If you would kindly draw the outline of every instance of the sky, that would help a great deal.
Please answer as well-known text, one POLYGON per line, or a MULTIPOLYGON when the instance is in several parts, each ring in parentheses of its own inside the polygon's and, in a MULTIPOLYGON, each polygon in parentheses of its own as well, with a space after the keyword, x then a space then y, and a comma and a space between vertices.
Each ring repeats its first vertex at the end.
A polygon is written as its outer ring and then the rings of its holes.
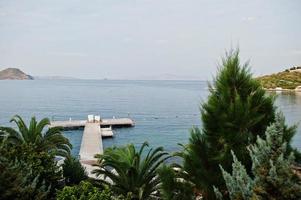
POLYGON ((91 79, 168 79, 209 80, 214 76, 221 58, 228 49, 239 47, 242 62, 249 61, 253 72, 256 76, 281 71, 288 67, 301 65, 301 0, 166 0, 30 0, 0 0, 0 69, 11 67, 16 67, 31 75, 38 76, 64 76, 91 79))

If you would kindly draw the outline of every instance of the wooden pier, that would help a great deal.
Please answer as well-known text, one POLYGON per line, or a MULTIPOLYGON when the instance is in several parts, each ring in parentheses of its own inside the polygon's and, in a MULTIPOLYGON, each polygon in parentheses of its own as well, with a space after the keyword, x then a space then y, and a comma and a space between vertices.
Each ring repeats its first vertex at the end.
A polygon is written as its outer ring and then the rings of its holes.
POLYGON ((85 126, 82 138, 81 146, 79 154, 80 158, 80 160, 84 160, 88 161, 90 160, 94 160, 94 155, 97 154, 102 154, 103 152, 103 146, 102 142, 101 129, 98 123, 91 123, 87 122, 85 126))
POLYGON ((78 120, 72 121, 74 120, 64 121, 55 121, 50 123, 49 127, 63 127, 64 130, 70 130, 75 129, 84 128, 81 144, 79 155, 79 159, 81 164, 85 167, 89 177, 94 178, 100 178, 95 176, 92 172, 95 167, 91 165, 93 165, 98 160, 94 158, 95 154, 102 154, 104 150, 103 149, 102 137, 113 137, 112 127, 130 127, 135 125, 133 120, 126 118, 122 118, 120 119, 103 119, 99 121, 94 121, 90 122, 87 120, 78 120))
MULTIPOLYGON (((101 127, 110 127, 110 126, 114 128, 115 127, 131 127, 135 125, 134 121, 132 119, 126 118, 120 118, 116 119, 112 118, 114 119, 103 119, 99 122, 98 122, 101 127)), ((52 121, 49 127, 57 127, 59 126, 64 128, 64 130, 69 130, 83 128, 85 127, 87 120, 69 120, 67 121, 52 121)))
POLYGON ((80 162, 85 168, 87 173, 89 177, 94 178, 98 178, 91 172, 96 168, 92 165, 98 161, 94 158, 95 154, 101 154, 103 153, 103 149, 102 136, 101 129, 99 123, 91 123, 87 122, 85 125, 84 131, 83 133, 81 145, 79 154, 80 162))

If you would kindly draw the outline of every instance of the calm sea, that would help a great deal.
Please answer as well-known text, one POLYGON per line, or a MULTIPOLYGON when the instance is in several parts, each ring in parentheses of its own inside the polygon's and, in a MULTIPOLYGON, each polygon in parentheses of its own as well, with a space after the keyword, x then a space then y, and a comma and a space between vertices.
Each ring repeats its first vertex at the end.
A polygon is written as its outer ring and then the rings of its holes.
MULTIPOLYGON (((104 139, 104 146, 121 145, 129 143, 133 143, 139 145, 145 141, 149 142, 152 147, 162 146, 168 151, 175 151, 180 149, 178 143, 187 143, 189 136, 189 129, 193 126, 201 126, 199 110, 199 103, 206 100, 208 93, 207 83, 200 81, 122 81, 100 80, 36 80, 32 81, 0 81, 0 125, 10 125, 9 120, 13 115, 18 114, 28 120, 32 116, 36 116, 37 118, 48 117, 54 120, 84 119, 90 114, 101 115, 102 118, 123 117, 129 117, 135 120, 137 126, 130 128, 114 129, 115 137, 111 139, 104 139)), ((301 93, 297 94, 279 94, 277 101, 277 105, 284 113, 289 124, 297 123, 301 121, 301 93)), ((82 134, 82 130, 68 131, 64 133, 71 141, 73 145, 73 154, 78 155, 82 134)), ((301 128, 299 127, 298 132, 293 142, 294 146, 301 149, 301 128)))

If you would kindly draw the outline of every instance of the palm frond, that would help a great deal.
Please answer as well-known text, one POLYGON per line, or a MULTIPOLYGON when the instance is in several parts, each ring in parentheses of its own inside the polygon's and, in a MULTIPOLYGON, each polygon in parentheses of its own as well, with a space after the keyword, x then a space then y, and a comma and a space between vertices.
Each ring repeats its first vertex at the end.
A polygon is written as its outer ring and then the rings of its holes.
POLYGON ((28 141, 29 139, 29 133, 28 128, 23 120, 19 115, 15 115, 10 121, 10 122, 14 122, 16 124, 19 131, 19 134, 22 135, 22 136, 24 140, 24 141, 28 141))
POLYGON ((12 118, 10 122, 14 122, 17 126, 17 130, 10 127, 0 127, 0 135, 4 135, 4 132, 8 142, 14 144, 14 145, 22 143, 34 144, 37 151, 57 152, 57 155, 64 156, 64 157, 69 155, 71 150, 72 146, 68 139, 62 134, 62 127, 57 127, 49 128, 44 134, 43 131, 45 126, 49 125, 50 122, 48 118, 45 118, 38 122, 35 117, 32 117, 28 128, 25 123, 23 119, 18 115, 17 115, 12 118))

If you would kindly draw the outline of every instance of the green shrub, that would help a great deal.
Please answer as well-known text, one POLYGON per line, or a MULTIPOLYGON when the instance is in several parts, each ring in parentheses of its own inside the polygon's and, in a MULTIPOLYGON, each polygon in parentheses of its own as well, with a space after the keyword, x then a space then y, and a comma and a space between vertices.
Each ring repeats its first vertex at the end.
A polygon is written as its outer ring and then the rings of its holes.
POLYGON ((79 185, 71 186, 65 186, 62 190, 57 192, 57 200, 124 200, 128 199, 129 200, 130 198, 115 197, 111 191, 108 187, 105 187, 105 189, 101 191, 96 187, 94 187, 91 183, 86 181, 82 181, 79 185))
POLYGON ((54 156, 48 155, 47 153, 37 152, 33 151, 33 148, 27 145, 23 145, 16 147, 12 148, 2 144, 0 148, 0 194, 0 199, 18 199, 22 200, 41 199, 45 199, 49 198, 56 187, 61 177, 60 173, 54 161, 54 156))

